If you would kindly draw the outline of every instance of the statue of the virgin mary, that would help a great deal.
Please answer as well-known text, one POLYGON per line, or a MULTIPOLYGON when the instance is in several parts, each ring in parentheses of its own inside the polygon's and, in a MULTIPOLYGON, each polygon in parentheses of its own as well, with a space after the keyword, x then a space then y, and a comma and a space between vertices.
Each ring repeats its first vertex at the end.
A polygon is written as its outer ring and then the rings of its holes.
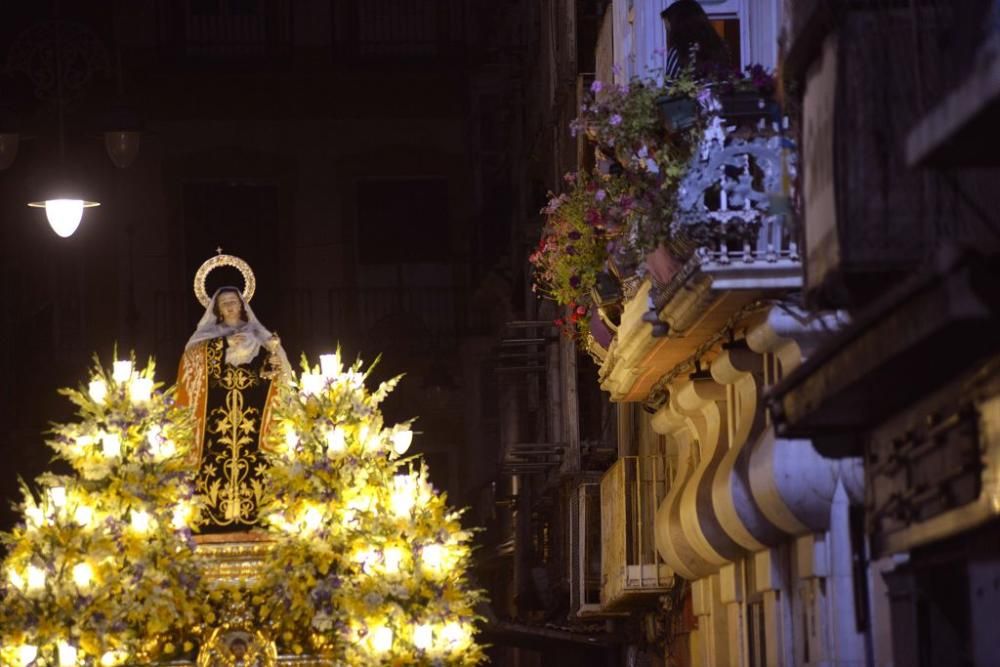
POLYGON ((199 532, 226 532, 247 530, 259 524, 258 507, 263 495, 263 479, 267 466, 261 452, 270 423, 272 401, 280 383, 290 371, 289 363, 277 337, 262 325, 249 306, 255 285, 249 266, 237 257, 219 254, 202 265, 195 278, 195 293, 206 310, 185 347, 178 374, 178 402, 193 409, 196 423, 193 462, 198 466, 197 491, 201 499, 199 532), (204 286, 206 274, 218 266, 233 266, 242 272, 245 285, 242 291, 234 287, 221 287, 209 299, 204 286))

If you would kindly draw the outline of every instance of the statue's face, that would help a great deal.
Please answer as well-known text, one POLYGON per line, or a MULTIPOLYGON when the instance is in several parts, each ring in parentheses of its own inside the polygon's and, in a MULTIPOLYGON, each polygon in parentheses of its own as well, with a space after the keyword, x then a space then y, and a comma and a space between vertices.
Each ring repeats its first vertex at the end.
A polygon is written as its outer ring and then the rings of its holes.
POLYGON ((241 639, 234 639, 230 646, 230 649, 235 659, 239 660, 243 659, 247 652, 247 647, 245 642, 241 639))
POLYGON ((217 308, 224 324, 231 326, 236 326, 241 322, 242 304, 240 297, 236 293, 230 292, 224 292, 217 297, 217 308))

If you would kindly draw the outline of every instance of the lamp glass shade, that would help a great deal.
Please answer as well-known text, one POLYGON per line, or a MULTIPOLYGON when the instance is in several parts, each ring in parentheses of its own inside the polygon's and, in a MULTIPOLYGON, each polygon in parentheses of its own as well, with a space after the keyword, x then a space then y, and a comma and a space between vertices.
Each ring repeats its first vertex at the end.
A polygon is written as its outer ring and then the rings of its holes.
POLYGON ((141 133, 137 131, 108 131, 104 133, 106 151, 116 167, 124 169, 131 165, 138 154, 141 137, 141 133))
POLYGON ((72 235, 80 225, 84 208, 95 207, 100 203, 76 199, 51 199, 45 201, 29 203, 29 207, 44 208, 48 222, 55 233, 61 237, 66 238, 72 235))

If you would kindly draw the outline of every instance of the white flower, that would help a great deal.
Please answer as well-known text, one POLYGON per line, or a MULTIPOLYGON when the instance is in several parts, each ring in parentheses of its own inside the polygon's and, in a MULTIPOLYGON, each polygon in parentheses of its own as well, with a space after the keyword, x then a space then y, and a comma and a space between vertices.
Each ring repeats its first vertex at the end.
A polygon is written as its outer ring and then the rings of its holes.
POLYGON ((327 631, 333 627, 333 618, 327 614, 322 612, 319 612, 314 615, 311 623, 313 628, 319 631, 327 631))

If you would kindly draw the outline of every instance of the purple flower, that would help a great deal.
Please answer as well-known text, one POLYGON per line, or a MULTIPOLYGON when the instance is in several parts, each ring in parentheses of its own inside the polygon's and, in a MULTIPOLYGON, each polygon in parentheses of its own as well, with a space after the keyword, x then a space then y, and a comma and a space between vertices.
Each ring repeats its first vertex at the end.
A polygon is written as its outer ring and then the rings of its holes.
POLYGON ((599 202, 604 200, 606 197, 606 192, 602 189, 600 189, 596 191, 595 196, 595 200, 599 202))
POLYGON ((603 87, 602 81, 596 80, 590 85, 590 91, 595 94, 599 93, 603 87))
POLYGON ((572 288, 576 288, 580 286, 581 280, 578 275, 574 275, 569 278, 569 283, 572 288))
POLYGON ((617 114, 613 114, 609 120, 609 124, 613 126, 617 126, 621 124, 622 120, 621 115, 617 114))
POLYGON ((574 240, 579 240, 582 236, 580 232, 575 230, 570 232, 569 231, 568 237, 569 239, 574 240))
POLYGON ((568 255, 575 255, 576 253, 576 249, 574 245, 568 245, 565 249, 565 253, 568 255))

